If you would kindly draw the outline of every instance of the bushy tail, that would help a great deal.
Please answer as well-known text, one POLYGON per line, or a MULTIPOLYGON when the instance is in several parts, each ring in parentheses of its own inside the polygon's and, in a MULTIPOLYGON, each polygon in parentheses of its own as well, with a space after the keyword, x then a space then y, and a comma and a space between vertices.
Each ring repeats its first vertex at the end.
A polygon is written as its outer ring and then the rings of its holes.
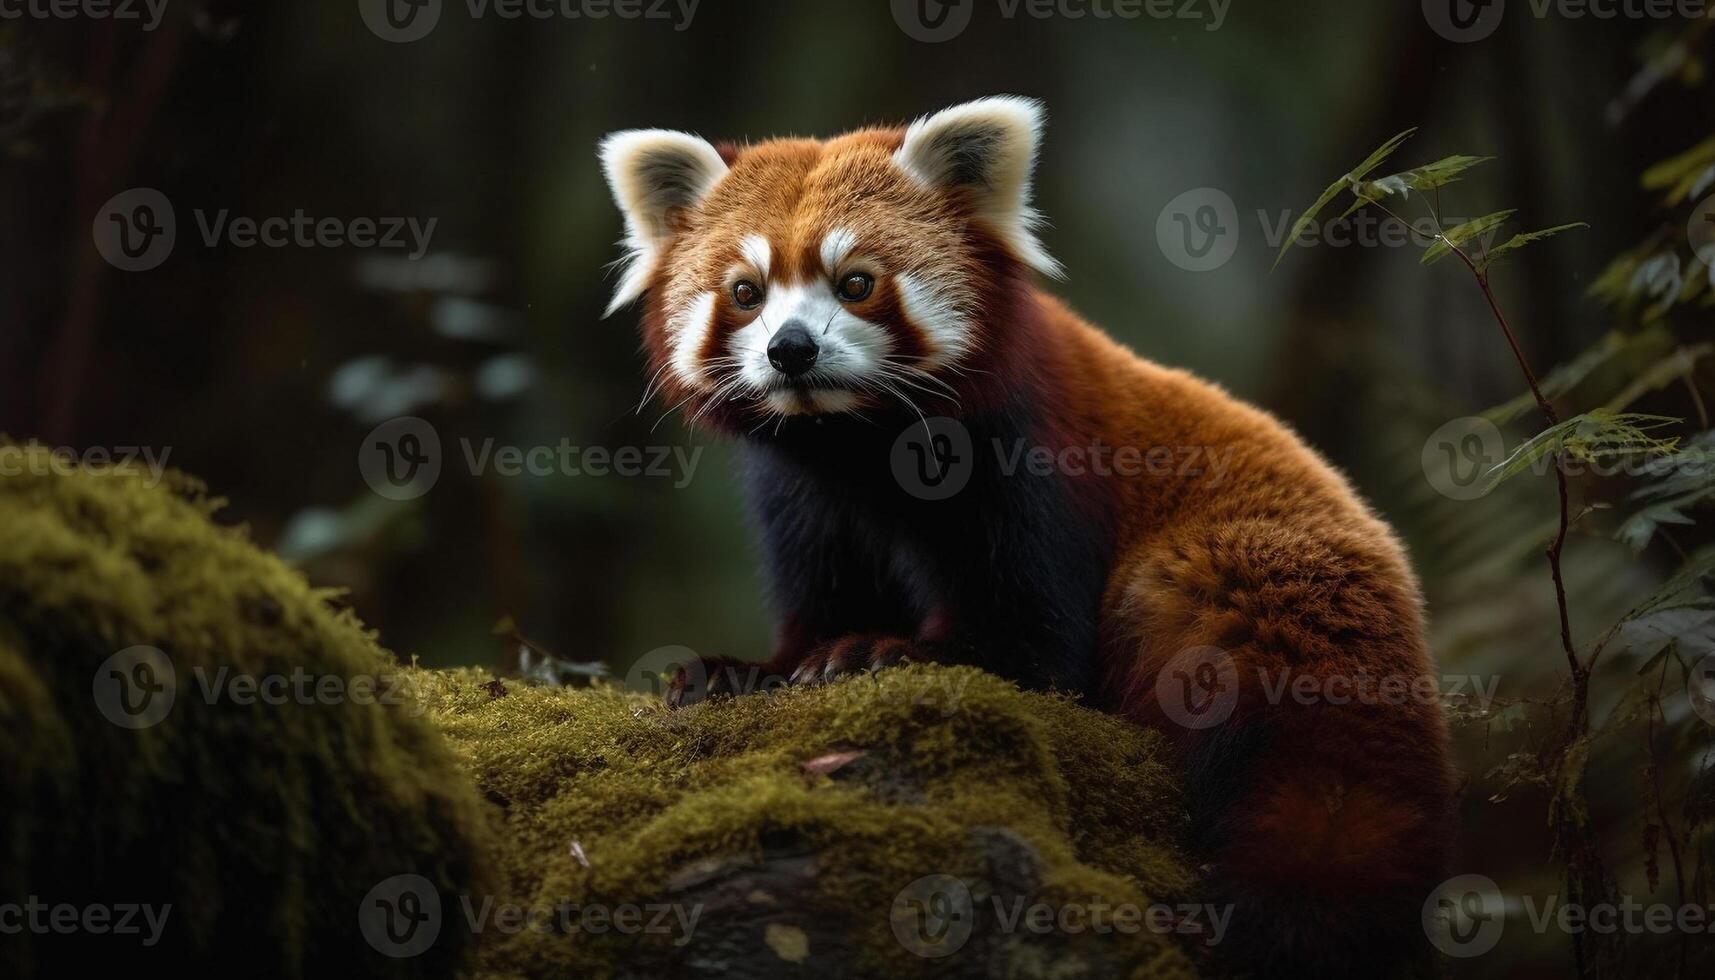
POLYGON ((1420 918, 1423 905, 1447 874, 1451 794, 1441 725, 1432 705, 1294 703, 1238 712, 1221 727, 1183 741, 1188 792, 1197 846, 1211 867, 1206 900, 1231 910, 1230 926, 1214 953, 1230 969, 1247 975, 1385 978, 1433 975, 1433 950, 1420 918))

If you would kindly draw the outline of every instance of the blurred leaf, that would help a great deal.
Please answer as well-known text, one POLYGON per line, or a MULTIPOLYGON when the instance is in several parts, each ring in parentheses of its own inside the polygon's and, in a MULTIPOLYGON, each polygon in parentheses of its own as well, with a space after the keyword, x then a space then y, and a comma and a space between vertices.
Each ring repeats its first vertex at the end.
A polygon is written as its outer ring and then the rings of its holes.
POLYGON ((1715 175, 1715 137, 1711 137, 1680 154, 1653 165, 1644 172, 1641 179, 1642 186, 1647 190, 1664 191, 1663 203, 1672 208, 1707 189, 1715 175))
POLYGON ((1526 706, 1522 703, 1514 703, 1492 714, 1492 721, 1500 726, 1504 731, 1513 731, 1526 724, 1527 720, 1526 706))
MULTIPOLYGON (((1668 347, 1673 340, 1666 330, 1658 326, 1635 334, 1611 331, 1571 361, 1555 367, 1539 383, 1546 398, 1554 399, 1567 393, 1620 353, 1641 350, 1647 353, 1668 347)), ((1483 417, 1498 426, 1504 425, 1536 406, 1534 395, 1528 390, 1511 400, 1484 412, 1483 417)))
POLYGON ((1693 553, 1673 576, 1630 612, 1621 620, 1621 624, 1637 621, 1666 610, 1685 608, 1701 608, 1700 603, 1706 601, 1703 597, 1696 597, 1686 601, 1685 594, 1715 572, 1715 545, 1707 545, 1693 553))
POLYGON ((1688 823, 1694 826, 1708 820, 1715 815, 1715 766, 1703 765, 1695 774, 1687 787, 1682 812, 1688 823))
POLYGON ((1690 602, 1659 609, 1646 615, 1623 621, 1606 647, 1606 651, 1613 654, 1647 658, 1639 675, 1671 653, 1671 648, 1676 644, 1688 649, 1703 650, 1715 646, 1715 609, 1707 598, 1699 598, 1690 602))
POLYGON ((1633 549, 1634 553, 1640 553, 1647 548, 1662 524, 1691 525, 1696 522, 1684 513, 1685 508, 1709 495, 1704 493, 1689 497, 1650 505, 1632 514, 1616 531, 1615 537, 1633 549))
POLYGON ((1632 499, 1654 501, 1629 517, 1616 532, 1615 537, 1639 553, 1648 546, 1662 524, 1690 525, 1696 522, 1684 512, 1715 497, 1715 432, 1705 432, 1693 437, 1682 450, 1660 460, 1653 460, 1646 464, 1654 478, 1632 493, 1632 499))
POLYGON ((1603 270, 1587 290, 1587 295, 1607 301, 1616 306, 1622 305, 1632 294, 1630 287, 1642 258, 1634 251, 1616 256, 1603 270))
POLYGON ((1453 248, 1461 246, 1504 223, 1514 214, 1515 210, 1510 209, 1492 213, 1464 223, 1444 232, 1424 253, 1420 260, 1423 265, 1432 264, 1451 253, 1453 248))
POLYGON ((1698 361, 1715 350, 1715 344, 1701 343, 1680 348, 1653 364, 1636 377, 1626 388, 1607 403, 1604 408, 1610 411, 1620 411, 1647 393, 1658 390, 1676 381, 1690 377, 1698 361))
POLYGON ((1636 676, 1643 676, 1650 673, 1669 655, 1671 644, 1663 644, 1636 672, 1636 676))

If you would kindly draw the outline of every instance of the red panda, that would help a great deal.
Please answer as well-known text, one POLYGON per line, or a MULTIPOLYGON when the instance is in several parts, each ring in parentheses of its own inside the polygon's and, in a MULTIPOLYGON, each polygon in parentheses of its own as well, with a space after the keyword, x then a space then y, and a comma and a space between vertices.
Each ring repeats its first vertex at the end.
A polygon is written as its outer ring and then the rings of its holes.
MULTIPOLYGON (((911 660, 976 664, 1028 687, 1059 689, 1166 734, 1182 764, 1195 838, 1214 899, 1233 906, 1223 949, 1233 970, 1264 975, 1378 975, 1426 949, 1420 908, 1442 877, 1452 790, 1446 731, 1425 640, 1420 594, 1400 544, 1337 472, 1273 417, 1186 373, 1144 361, 1036 287, 1061 269, 1039 241, 1030 190, 1044 116, 1037 101, 997 96, 954 107, 901 127, 720 148, 688 133, 659 130, 617 132, 601 144, 601 163, 625 221, 627 253, 609 314, 641 298, 650 387, 689 417, 742 440, 748 489, 780 623, 769 673, 798 685, 911 660), (958 476, 957 493, 930 492, 936 477, 958 476), (1193 701, 1223 713, 1205 725, 1193 701)), ((668 695, 675 705, 742 690, 731 661, 712 658, 680 673, 668 695)))

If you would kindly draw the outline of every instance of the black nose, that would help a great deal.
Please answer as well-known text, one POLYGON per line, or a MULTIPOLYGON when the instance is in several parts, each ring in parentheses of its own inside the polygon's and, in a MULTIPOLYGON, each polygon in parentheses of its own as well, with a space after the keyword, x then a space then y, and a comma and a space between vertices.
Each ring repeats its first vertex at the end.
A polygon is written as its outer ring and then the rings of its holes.
POLYGON ((783 325, 770 341, 767 351, 770 362, 776 369, 789 376, 797 376, 808 370, 816 361, 819 351, 817 343, 801 321, 793 320, 783 325))

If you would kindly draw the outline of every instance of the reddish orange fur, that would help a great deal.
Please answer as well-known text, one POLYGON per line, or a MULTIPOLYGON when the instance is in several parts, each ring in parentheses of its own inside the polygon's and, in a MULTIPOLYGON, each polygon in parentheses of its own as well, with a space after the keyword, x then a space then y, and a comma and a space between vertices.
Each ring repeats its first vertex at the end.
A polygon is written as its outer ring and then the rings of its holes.
POLYGON ((867 130, 829 141, 787 140, 724 150, 731 174, 688 214, 654 281, 644 328, 655 371, 666 362, 662 320, 723 274, 743 235, 765 234, 789 277, 814 274, 815 245, 833 227, 862 227, 868 248, 896 264, 929 258, 975 286, 983 376, 950 377, 971 412, 999 400, 998 388, 1029 392, 1044 417, 1043 442, 1061 446, 1208 447, 1232 454, 1222 482, 1146 475, 1079 481, 1083 501, 1114 539, 1114 556, 1101 606, 1099 662, 1104 706, 1166 734, 1197 780, 1216 770, 1235 785, 1215 810, 1201 812, 1214 881, 1230 886, 1229 896, 1302 919, 1248 922, 1254 953, 1285 958, 1264 969, 1291 969, 1291 957, 1329 944, 1353 944, 1323 959, 1359 965, 1376 961, 1369 947, 1422 938, 1412 911, 1441 875, 1451 783, 1444 719, 1433 698, 1399 704, 1270 703, 1256 675, 1433 679, 1418 589, 1399 542, 1338 473, 1279 421, 1202 380, 1143 360, 1035 287, 1006 247, 969 224, 962 196, 913 185, 891 162, 902 130, 867 130), (1201 645, 1225 649, 1237 664, 1242 694, 1232 720, 1215 729, 1191 731, 1165 716, 1155 690, 1162 667, 1178 653, 1201 645), (1378 926, 1372 904, 1384 900, 1389 918, 1378 926))

